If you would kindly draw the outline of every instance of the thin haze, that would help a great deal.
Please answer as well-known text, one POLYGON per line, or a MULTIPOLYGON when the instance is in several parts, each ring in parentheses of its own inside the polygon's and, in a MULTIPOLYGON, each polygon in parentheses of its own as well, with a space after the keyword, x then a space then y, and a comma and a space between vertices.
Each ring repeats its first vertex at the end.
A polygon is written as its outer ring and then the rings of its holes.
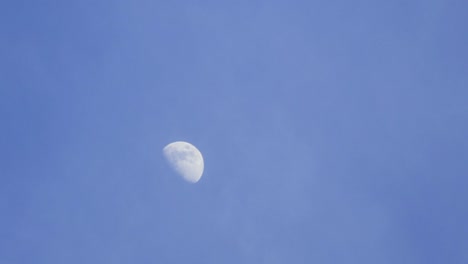
POLYGON ((468 48, 468 1, 232 1, 46 1, 19 1, 2 1, 0 13, 0 263, 81 263, 389 263, 468 263, 468 48), (196 185, 187 184, 169 169, 161 153, 164 146, 173 141, 190 141, 204 154, 205 173, 196 185))

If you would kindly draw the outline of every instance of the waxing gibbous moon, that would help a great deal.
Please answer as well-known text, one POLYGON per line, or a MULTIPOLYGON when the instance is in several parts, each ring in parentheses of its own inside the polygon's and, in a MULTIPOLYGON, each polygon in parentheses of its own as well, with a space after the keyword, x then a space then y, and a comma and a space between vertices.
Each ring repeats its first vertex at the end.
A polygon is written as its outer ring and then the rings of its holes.
POLYGON ((181 141, 177 141, 169 144, 163 148, 163 154, 170 166, 186 181, 191 183, 195 183, 199 181, 203 173, 204 167, 204 162, 203 157, 201 153, 196 147, 189 143, 181 141))

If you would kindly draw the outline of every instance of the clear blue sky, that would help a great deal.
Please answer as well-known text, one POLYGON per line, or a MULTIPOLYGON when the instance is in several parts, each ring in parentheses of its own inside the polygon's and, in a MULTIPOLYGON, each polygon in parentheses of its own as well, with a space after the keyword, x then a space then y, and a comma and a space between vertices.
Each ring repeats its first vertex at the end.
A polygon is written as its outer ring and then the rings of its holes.
POLYGON ((437 263, 468 264, 468 1, 462 1, 156 1, 143 0, 127 1, 7 1, 0 4, 0 264, 91 263, 347 263, 372 264, 437 263), (191 142, 201 150, 205 159, 205 172, 200 182, 192 186, 174 175, 164 162, 161 151, 166 144, 180 140, 191 142))

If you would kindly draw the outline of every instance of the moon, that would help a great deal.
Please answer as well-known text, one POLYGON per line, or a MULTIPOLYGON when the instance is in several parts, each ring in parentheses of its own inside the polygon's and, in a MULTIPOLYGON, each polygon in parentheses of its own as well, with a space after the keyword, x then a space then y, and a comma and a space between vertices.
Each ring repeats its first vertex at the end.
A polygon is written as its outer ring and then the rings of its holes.
POLYGON ((189 143, 181 141, 177 141, 169 144, 163 148, 163 154, 169 164, 175 171, 178 174, 186 181, 191 183, 195 183, 199 181, 202 176, 204 168, 204 162, 203 157, 201 153, 196 147, 189 143))

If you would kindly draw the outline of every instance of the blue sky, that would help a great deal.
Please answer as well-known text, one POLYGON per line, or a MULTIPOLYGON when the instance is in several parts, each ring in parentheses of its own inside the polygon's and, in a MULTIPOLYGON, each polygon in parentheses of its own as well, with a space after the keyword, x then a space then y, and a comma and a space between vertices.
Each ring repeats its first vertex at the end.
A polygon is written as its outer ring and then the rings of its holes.
POLYGON ((393 263, 468 263, 468 40, 467 1, 218 1, 5 1, 0 4, 0 263, 393 263), (166 144, 180 140, 192 142, 205 157, 205 173, 199 183, 191 186, 175 176, 164 161, 161 151, 166 144))

